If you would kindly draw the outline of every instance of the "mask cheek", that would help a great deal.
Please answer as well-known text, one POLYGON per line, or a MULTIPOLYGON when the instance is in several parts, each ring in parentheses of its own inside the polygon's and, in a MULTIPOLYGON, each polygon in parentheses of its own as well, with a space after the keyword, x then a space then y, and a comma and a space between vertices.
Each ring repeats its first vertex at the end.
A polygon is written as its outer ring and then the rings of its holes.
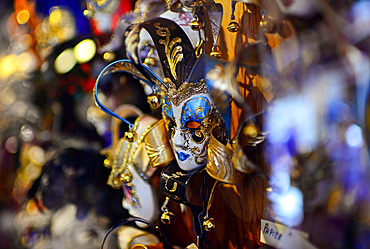
POLYGON ((172 132, 171 136, 171 140, 172 144, 176 146, 176 147, 180 147, 181 146, 183 148, 188 145, 188 140, 186 134, 177 129, 176 130, 172 132))
POLYGON ((204 165, 206 161, 207 153, 207 145, 206 141, 202 141, 204 142, 200 144, 198 144, 191 149, 191 155, 195 163, 199 166, 204 165))

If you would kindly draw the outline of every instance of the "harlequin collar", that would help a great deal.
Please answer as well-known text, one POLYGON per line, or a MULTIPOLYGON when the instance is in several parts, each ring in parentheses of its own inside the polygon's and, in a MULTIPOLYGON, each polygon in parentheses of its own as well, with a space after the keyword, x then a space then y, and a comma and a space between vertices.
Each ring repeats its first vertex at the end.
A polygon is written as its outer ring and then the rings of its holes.
POLYGON ((181 203, 186 205, 191 206, 190 202, 186 194, 187 189, 190 181, 192 177, 193 177, 203 169, 199 168, 191 171, 186 171, 181 169, 177 164, 175 160, 174 160, 162 170, 159 185, 160 183, 160 188, 161 192, 175 200, 181 203))

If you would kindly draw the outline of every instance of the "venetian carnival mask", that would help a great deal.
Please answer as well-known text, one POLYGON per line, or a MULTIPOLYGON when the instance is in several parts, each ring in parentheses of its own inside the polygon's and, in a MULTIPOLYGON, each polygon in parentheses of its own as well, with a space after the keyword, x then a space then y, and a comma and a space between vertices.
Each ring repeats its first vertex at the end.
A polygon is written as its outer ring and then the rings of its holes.
POLYGON ((207 161, 207 147, 211 130, 216 126, 220 125, 221 121, 220 117, 213 104, 204 81, 199 84, 193 84, 185 82, 178 90, 171 88, 164 97, 164 102, 162 108, 162 114, 166 124, 167 134, 176 159, 179 166, 182 170, 191 170, 205 166, 207 161))
MULTIPOLYGON (((149 181, 144 178, 136 171, 134 167, 128 165, 128 170, 132 173, 132 181, 129 183, 123 183, 122 188, 124 195, 122 202, 123 207, 128 210, 129 214, 135 217, 139 217, 149 221, 153 221, 159 213, 159 209, 157 203, 157 197, 153 188, 149 181)), ((142 223, 138 223, 138 227, 142 225, 142 223)))
MULTIPOLYGON (((157 204, 157 197, 150 180, 156 169, 150 166, 150 159, 146 151, 147 146, 145 139, 149 132, 151 132, 158 124, 157 119, 147 115, 141 115, 136 120, 134 124, 134 129, 140 137, 134 142, 129 142, 122 138, 119 141, 116 148, 111 173, 108 180, 108 184, 116 188, 122 187, 124 197, 122 201, 123 207, 133 216, 142 218, 149 221, 153 221, 160 211, 157 204)), ((142 227, 142 222, 137 224, 142 227)))
MULTIPOLYGON (((157 77, 153 80, 154 77, 149 77, 155 84, 162 97, 162 115, 166 123, 167 134, 179 166, 182 170, 192 170, 206 166, 207 161, 207 147, 211 132, 213 128, 223 126, 223 121, 221 116, 215 107, 210 97, 206 82, 204 81, 205 71, 203 66, 200 62, 204 62, 203 58, 197 60, 191 41, 185 32, 177 25, 169 20, 158 18, 143 23, 133 29, 127 39, 126 45, 131 61, 137 69, 141 71, 144 75, 153 75, 140 63, 138 34, 141 30, 145 29, 152 38, 159 55, 162 66, 164 77, 163 81, 157 77)), ((223 142, 227 136, 225 129, 215 129, 216 136, 223 142)))
MULTIPOLYGON (((130 215, 151 222, 156 218, 159 212, 157 196, 155 188, 152 184, 152 179, 158 167, 166 165, 174 159, 165 131, 164 119, 159 120, 149 115, 142 114, 142 111, 135 106, 128 104, 124 104, 115 109, 115 112, 110 111, 101 104, 98 97, 95 96, 96 100, 104 111, 115 114, 121 119, 114 119, 111 123, 111 132, 112 136, 111 145, 99 152, 107 157, 104 161, 106 167, 111 169, 107 184, 116 189, 122 189, 123 195, 122 206, 128 211, 130 215), (137 116, 134 123, 129 125, 129 130, 122 138, 121 135, 122 121, 129 122, 124 118, 137 116), (127 139, 126 134, 134 132, 137 136, 134 140, 127 139)), ((146 227, 145 223, 137 222, 137 226, 146 227)))
MULTIPOLYGON (((207 147, 211 132, 220 142, 227 144, 227 133, 222 116, 215 107, 210 97, 210 93, 206 83, 205 76, 207 69, 207 57, 203 56, 197 58, 191 42, 187 35, 177 24, 170 20, 161 18, 156 18, 131 27, 126 40, 127 51, 130 59, 121 60, 108 65, 101 73, 97 81, 107 73, 120 71, 129 72, 153 89, 153 93, 157 92, 161 99, 163 117, 165 121, 168 138, 180 168, 184 170, 191 170, 203 167, 207 164, 207 147), (145 29, 149 33, 157 50, 162 66, 164 77, 159 77, 143 63, 140 57, 140 31, 145 29)), ((102 108, 101 103, 96 104, 102 108)))

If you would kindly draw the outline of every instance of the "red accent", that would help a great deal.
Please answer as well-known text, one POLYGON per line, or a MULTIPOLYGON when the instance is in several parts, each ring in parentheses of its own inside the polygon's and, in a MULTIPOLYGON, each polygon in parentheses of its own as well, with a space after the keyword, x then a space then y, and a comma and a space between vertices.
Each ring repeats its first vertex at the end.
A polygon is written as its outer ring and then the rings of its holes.
POLYGON ((76 93, 76 89, 74 85, 70 85, 66 87, 67 91, 68 94, 73 95, 76 93))
POLYGON ((97 27, 96 23, 92 18, 90 21, 93 34, 94 34, 98 36, 102 36, 103 34, 97 27))
POLYGON ((88 79, 84 81, 82 85, 84 92, 92 92, 95 85, 95 80, 93 78, 89 77, 88 79))
POLYGON ((113 14, 112 19, 112 29, 114 30, 116 27, 117 23, 121 16, 127 12, 132 10, 133 4, 132 0, 121 0, 119 5, 117 9, 119 9, 113 14))
POLYGON ((46 212, 47 210, 47 209, 43 204, 42 197, 38 197, 40 198, 37 198, 37 205, 39 209, 43 212, 46 212))
MULTIPOLYGON (((122 15, 132 10, 134 5, 133 2, 133 0, 120 0, 120 3, 118 7, 116 12, 112 13, 112 30, 116 29, 117 23, 122 15)), ((100 36, 104 35, 104 33, 100 31, 97 27, 96 23, 92 18, 90 21, 92 29, 93 34, 100 36)))
POLYGON ((188 13, 184 13, 180 12, 178 16, 179 16, 180 20, 181 20, 184 22, 179 25, 181 26, 189 26, 192 20, 191 14, 190 16, 188 13))
POLYGON ((84 64, 80 64, 80 67, 82 71, 88 74, 90 73, 90 63, 82 63, 84 64))

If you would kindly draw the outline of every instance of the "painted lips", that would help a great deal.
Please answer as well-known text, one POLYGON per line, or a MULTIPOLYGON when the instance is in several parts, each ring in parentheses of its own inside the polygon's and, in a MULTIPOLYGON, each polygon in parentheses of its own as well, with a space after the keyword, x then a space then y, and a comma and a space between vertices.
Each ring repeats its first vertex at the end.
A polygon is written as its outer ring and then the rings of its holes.
POLYGON ((183 152, 176 152, 180 161, 184 161, 188 159, 190 156, 190 155, 183 152))

